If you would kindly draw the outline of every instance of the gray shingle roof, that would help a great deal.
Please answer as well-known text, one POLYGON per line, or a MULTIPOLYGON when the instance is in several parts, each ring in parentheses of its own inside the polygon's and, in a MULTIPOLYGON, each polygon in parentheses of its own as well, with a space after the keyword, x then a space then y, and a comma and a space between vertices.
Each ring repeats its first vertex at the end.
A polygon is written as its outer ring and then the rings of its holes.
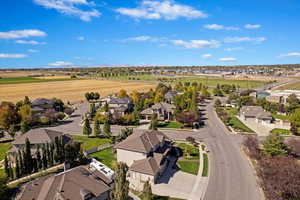
MULTIPOLYGON (((31 144, 41 144, 54 142, 55 138, 55 137, 59 137, 64 135, 62 132, 60 132, 48 129, 32 129, 26 133, 21 135, 17 137, 13 143, 14 144, 25 144, 26 138, 28 138, 31 144)), ((71 138, 65 135, 65 136, 71 139, 71 138)), ((66 137, 65 139, 67 139, 66 137)))
POLYGON ((252 117, 262 119, 267 119, 272 118, 271 113, 269 112, 264 111, 264 109, 260 106, 243 106, 240 111, 240 113, 246 117, 252 117))

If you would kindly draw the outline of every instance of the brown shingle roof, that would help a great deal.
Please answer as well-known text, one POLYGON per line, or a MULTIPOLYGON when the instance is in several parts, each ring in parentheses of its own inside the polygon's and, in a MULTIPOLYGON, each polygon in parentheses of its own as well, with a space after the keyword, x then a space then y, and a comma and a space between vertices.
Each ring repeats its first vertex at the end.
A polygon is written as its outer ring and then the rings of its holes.
POLYGON ((115 144, 115 149, 122 149, 144 153, 149 153, 153 147, 162 142, 164 140, 169 138, 162 133, 163 132, 151 130, 153 131, 147 131, 141 134, 140 133, 136 133, 130 136, 125 140, 116 145, 115 144))
POLYGON ((269 112, 264 111, 264 109, 260 106, 243 106, 241 109, 240 113, 246 117, 253 117, 262 119, 271 118, 271 113, 269 112))
POLYGON ((162 155, 160 156, 156 154, 152 157, 150 157, 140 160, 134 161, 134 163, 130 166, 129 170, 145 174, 153 175, 154 176, 158 172, 160 168, 160 164, 163 157, 162 155))

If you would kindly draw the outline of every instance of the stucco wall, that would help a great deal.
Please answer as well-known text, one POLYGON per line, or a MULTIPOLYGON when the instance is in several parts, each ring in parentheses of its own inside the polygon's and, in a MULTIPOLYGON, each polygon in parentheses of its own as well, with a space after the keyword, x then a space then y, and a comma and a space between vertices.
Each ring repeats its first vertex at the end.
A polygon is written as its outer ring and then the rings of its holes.
POLYGON ((119 162, 123 162, 127 164, 129 166, 131 166, 134 161, 137 160, 143 159, 146 158, 146 154, 137 152, 129 151, 121 149, 117 149, 117 161, 119 162))

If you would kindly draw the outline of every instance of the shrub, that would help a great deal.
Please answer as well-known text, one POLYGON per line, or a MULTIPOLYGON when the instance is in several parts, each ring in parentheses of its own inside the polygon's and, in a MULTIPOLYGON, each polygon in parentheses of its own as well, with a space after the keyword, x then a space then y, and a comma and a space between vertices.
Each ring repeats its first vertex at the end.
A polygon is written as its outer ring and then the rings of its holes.
POLYGON ((49 125, 50 123, 50 119, 49 118, 45 116, 41 116, 39 119, 40 123, 43 125, 49 125))

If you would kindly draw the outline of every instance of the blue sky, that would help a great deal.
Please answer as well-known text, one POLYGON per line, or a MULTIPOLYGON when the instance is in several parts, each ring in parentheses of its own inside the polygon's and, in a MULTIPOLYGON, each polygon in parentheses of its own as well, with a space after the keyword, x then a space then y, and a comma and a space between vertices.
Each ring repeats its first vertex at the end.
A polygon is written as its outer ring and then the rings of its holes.
POLYGON ((269 64, 300 63, 300 0, 233 0, 220 0, 216 1, 208 0, 132 0, 9 0, 1 0, 0 15, 2 20, 0 24, 0 68, 93 66, 108 64, 113 65, 216 65, 269 64))

